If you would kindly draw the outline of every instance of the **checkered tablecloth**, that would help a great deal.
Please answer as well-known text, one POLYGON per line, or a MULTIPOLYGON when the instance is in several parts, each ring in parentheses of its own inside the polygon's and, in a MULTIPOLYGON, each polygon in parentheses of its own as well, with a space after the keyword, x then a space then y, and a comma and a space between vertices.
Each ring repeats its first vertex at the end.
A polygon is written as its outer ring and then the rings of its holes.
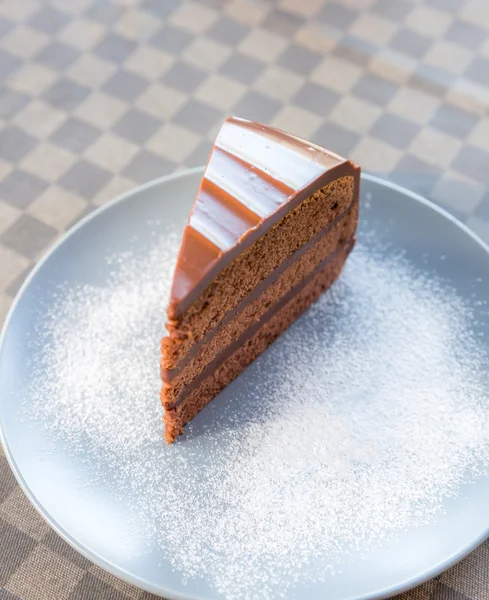
MULTIPOLYGON (((350 157, 368 170, 395 180, 443 205, 489 242, 489 0, 0 0, 0 324, 27 272, 63 231, 91 210, 137 184, 184 167, 203 164, 222 118, 229 113, 254 119, 297 133, 350 157)), ((16 484, 0 450, 0 600, 141 600, 153 597, 110 576, 71 549, 39 518, 16 484)), ((401 597, 405 600, 489 600, 489 544, 485 544, 446 574, 401 597)))

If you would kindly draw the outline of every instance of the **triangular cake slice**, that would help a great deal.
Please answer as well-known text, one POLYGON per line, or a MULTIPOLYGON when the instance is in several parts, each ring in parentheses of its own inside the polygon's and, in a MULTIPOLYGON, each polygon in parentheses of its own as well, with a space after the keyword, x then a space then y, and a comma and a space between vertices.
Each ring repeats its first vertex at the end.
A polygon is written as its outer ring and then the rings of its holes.
POLYGON ((165 439, 172 443, 191 419, 279 336, 338 276, 354 244, 358 213, 360 169, 351 162, 316 145, 278 130, 243 119, 229 118, 223 123, 214 145, 184 233, 174 276, 166 326, 168 333, 161 343, 162 402, 164 407, 165 439))

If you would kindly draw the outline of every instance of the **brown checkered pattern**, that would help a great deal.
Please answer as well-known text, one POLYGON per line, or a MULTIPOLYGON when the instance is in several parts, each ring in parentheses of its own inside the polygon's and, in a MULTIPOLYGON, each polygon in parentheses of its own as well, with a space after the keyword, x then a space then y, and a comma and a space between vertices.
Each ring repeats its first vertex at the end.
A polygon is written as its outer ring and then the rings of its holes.
MULTIPOLYGON (((353 158, 367 171, 378 173, 419 192, 444 206, 489 242, 489 0, 0 0, 0 323, 27 273, 39 257, 65 229, 97 206, 143 181, 204 162, 222 117, 231 113, 287 129, 353 158)), ((111 577, 72 550, 42 521, 18 488, 0 450, 0 600, 140 600, 154 597, 111 577)), ((460 564, 433 581, 403 596, 403 600, 489 600, 489 546, 487 542, 460 564)))

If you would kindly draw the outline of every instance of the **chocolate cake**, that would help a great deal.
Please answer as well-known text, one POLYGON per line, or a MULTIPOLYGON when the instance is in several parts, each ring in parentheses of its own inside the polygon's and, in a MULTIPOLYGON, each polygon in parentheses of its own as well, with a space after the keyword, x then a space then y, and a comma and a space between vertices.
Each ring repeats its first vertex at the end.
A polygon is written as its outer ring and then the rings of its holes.
POLYGON ((214 145, 184 233, 173 281, 166 326, 168 333, 161 343, 162 402, 164 407, 165 439, 170 444, 183 432, 183 428, 195 415, 273 342, 338 276, 354 244, 358 215, 360 169, 351 162, 323 148, 284 132, 243 119, 229 118, 222 126, 214 145))

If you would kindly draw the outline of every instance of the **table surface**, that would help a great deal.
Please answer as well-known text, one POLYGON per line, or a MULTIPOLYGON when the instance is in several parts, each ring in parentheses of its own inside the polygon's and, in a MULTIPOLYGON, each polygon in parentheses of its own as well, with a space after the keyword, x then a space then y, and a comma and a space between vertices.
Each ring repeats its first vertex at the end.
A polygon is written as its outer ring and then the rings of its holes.
MULTIPOLYGON (((176 0, 0 0, 0 325, 26 274, 63 231, 96 207, 133 186, 176 170, 204 163, 220 122, 228 113, 254 119, 291 131, 350 157, 367 171, 382 175, 420 193, 452 212, 489 242, 489 0, 176 0)), ((0 600, 102 600, 147 599, 151 596, 103 572, 66 545, 35 512, 18 487, 0 450, 0 600)), ((489 600, 489 546, 487 542, 450 571, 400 598, 404 600, 489 600)))

